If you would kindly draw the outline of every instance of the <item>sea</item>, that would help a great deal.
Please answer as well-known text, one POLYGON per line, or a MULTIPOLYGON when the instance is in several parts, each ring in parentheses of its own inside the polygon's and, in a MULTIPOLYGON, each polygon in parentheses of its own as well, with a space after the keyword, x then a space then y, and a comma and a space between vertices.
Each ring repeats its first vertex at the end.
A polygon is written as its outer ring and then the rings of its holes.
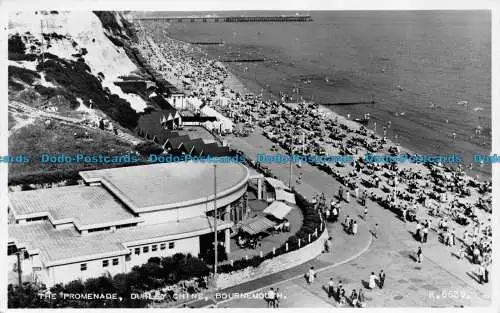
MULTIPOLYGON (((198 45, 209 55, 220 60, 249 59, 265 59, 265 62, 226 62, 226 66, 247 88, 268 98, 279 98, 280 93, 286 93, 298 100, 314 101, 342 115, 360 118, 369 112, 370 120, 368 127, 382 134, 389 121, 391 126, 386 129, 388 137, 405 147, 420 154, 461 154, 465 164, 473 163, 473 154, 491 154, 491 13, 487 11, 312 11, 308 12, 266 11, 234 12, 148 12, 141 16, 175 16, 196 15, 233 16, 310 14, 313 22, 275 23, 165 23, 165 28, 151 34, 157 41, 166 35, 187 42, 220 42, 222 45, 198 45), (475 130, 481 127, 481 134, 476 137, 475 130)), ((470 173, 491 181, 491 166, 474 164, 470 173)))

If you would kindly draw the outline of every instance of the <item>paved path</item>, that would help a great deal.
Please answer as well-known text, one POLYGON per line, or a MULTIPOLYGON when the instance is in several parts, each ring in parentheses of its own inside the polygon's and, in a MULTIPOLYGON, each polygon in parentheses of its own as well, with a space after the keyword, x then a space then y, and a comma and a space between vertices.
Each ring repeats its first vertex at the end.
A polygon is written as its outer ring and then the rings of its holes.
MULTIPOLYGON (((380 208, 377 210, 369 212, 368 221, 377 221, 380 225, 377 231, 377 237, 373 241, 368 251, 355 260, 322 272, 313 286, 308 286, 302 277, 271 285, 275 288, 279 288, 285 297, 281 302, 281 307, 307 307, 313 302, 322 307, 339 306, 332 299, 328 299, 325 287, 331 276, 337 282, 341 279, 348 294, 355 288, 359 290, 372 271, 377 274, 382 268, 387 274, 386 284, 383 290, 377 289, 371 292, 365 288, 365 294, 369 307, 393 307, 404 306, 437 307, 489 305, 491 300, 491 285, 480 285, 472 278, 464 272, 467 267, 466 261, 456 262, 441 243, 437 242, 436 236, 431 235, 428 243, 423 246, 424 256, 423 263, 419 264, 414 261, 415 250, 418 244, 412 237, 415 224, 407 224, 389 215, 393 213, 380 208)), ((218 307, 266 307, 265 303, 258 299, 239 299, 224 302, 218 307)), ((359 213, 362 211, 354 209, 351 213, 359 213)))
POLYGON ((188 304, 191 307, 202 307, 211 305, 216 302, 223 303, 226 296, 228 297, 233 294, 238 293, 242 293, 257 292, 276 283, 296 279, 301 279, 311 266, 314 266, 319 275, 328 269, 348 262, 358 257, 362 254, 367 251, 372 241, 372 236, 367 225, 361 222, 357 236, 353 236, 346 233, 343 228, 339 220, 337 223, 328 223, 327 229, 329 233, 333 238, 332 252, 322 254, 310 261, 295 267, 264 277, 220 290, 216 292, 211 292, 203 295, 209 299, 192 302, 188 304))
MULTIPOLYGON (((29 115, 31 120, 37 117, 48 119, 47 118, 55 119, 64 122, 77 125, 80 127, 94 130, 100 130, 99 128, 91 127, 84 124, 83 123, 85 119, 83 118, 79 119, 68 117, 53 113, 46 112, 32 107, 28 105, 21 103, 17 101, 9 101, 9 107, 13 110, 20 112, 25 113, 29 115)), ((128 131, 116 123, 115 122, 115 126, 118 130, 118 134, 114 136, 128 144, 135 145, 144 142, 144 140, 136 137, 128 132, 128 131)), ((109 134, 114 134, 111 132, 106 132, 109 134)), ((11 132, 9 132, 10 137, 11 132)))

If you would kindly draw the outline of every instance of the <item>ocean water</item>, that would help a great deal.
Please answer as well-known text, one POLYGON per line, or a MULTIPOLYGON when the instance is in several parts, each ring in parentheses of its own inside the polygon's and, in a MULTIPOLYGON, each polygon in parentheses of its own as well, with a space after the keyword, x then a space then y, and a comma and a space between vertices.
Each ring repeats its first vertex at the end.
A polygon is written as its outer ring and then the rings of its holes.
MULTIPOLYGON (((225 42, 224 46, 212 45, 201 45, 211 57, 223 59, 242 58, 265 58, 267 62, 241 63, 226 63, 232 72, 250 89, 267 97, 277 97, 280 91, 293 94, 293 88, 298 88, 301 96, 329 106, 333 111, 356 118, 370 112, 371 118, 370 127, 377 123, 377 132, 381 133, 385 122, 392 121, 387 135, 397 140, 402 145, 418 153, 442 154, 457 153, 462 155, 466 164, 471 163, 473 154, 489 154, 491 149, 491 16, 489 11, 314 11, 310 13, 315 21, 308 23, 174 23, 164 28, 158 28, 151 34, 158 40, 167 35, 188 42, 225 42), (373 99, 376 104, 334 105, 330 104, 349 102, 369 102, 373 99), (482 136, 471 138, 477 125, 482 127, 482 136), (462 105, 458 101, 468 101, 468 106, 462 105), (456 133, 456 140, 452 140, 452 133, 456 133)), ((474 165, 473 173, 483 178, 491 177, 491 167, 474 165)), ((252 12, 251 14, 295 14, 295 12, 252 12)), ((218 15, 240 15, 246 12, 225 12, 218 15)), ((162 14, 175 16, 189 13, 167 13, 162 14)))

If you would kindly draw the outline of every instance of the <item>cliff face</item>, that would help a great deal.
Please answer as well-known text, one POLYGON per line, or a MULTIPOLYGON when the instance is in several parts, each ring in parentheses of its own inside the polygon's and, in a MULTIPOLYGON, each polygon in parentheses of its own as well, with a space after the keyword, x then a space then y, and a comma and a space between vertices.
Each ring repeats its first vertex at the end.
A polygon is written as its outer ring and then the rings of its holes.
POLYGON ((62 106, 68 110, 83 109, 98 109, 124 126, 132 129, 137 122, 137 112, 142 112, 147 105, 139 95, 123 92, 114 82, 122 81, 122 77, 138 72, 136 65, 130 60, 123 46, 134 36, 129 24, 120 12, 63 11, 24 11, 12 13, 9 17, 9 98, 35 107, 62 106))

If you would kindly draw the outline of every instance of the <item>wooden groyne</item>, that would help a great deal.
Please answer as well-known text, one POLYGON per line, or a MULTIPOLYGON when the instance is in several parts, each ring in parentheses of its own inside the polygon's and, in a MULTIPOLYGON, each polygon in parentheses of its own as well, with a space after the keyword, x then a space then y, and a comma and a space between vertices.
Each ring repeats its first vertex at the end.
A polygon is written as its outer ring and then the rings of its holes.
POLYGON ((266 22, 309 22, 314 21, 310 15, 290 15, 288 16, 246 16, 212 17, 187 16, 181 17, 146 17, 136 18, 136 20, 147 21, 160 21, 182 23, 243 23, 266 22))
POLYGON ((346 105, 350 105, 369 104, 374 104, 377 102, 374 100, 370 100, 372 101, 363 100, 365 101, 347 101, 343 102, 327 103, 320 103, 321 105, 326 106, 333 106, 346 105))
POLYGON ((224 42, 190 42, 190 44, 201 45, 224 45, 224 42))
POLYGON ((227 62, 242 63, 259 62, 264 62, 267 60, 264 58, 245 58, 241 59, 229 59, 221 60, 221 62, 227 62))

